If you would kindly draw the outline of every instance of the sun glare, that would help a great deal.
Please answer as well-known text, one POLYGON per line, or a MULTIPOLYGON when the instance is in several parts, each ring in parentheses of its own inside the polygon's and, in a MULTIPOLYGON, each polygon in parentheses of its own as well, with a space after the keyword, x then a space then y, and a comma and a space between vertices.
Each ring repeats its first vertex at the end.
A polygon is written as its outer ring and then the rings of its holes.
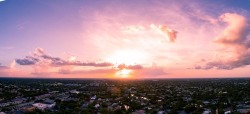
POLYGON ((129 78, 132 72, 132 70, 123 69, 117 72, 117 76, 121 78, 129 78))
POLYGON ((68 58, 68 61, 71 62, 75 62, 76 61, 76 57, 74 56, 72 56, 68 58))
POLYGON ((143 53, 139 51, 129 50, 121 50, 114 53, 114 54, 109 57, 108 56, 108 61, 109 61, 114 64, 116 65, 123 64, 129 65, 138 64, 142 63, 145 59, 146 55, 143 53))

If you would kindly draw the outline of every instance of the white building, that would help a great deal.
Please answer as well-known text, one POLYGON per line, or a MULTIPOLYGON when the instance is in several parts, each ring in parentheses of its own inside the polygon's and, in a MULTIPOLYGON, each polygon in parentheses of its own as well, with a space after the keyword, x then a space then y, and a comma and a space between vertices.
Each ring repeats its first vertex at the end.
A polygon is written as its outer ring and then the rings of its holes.
POLYGON ((94 107, 97 109, 100 107, 99 103, 98 105, 97 103, 94 107))
POLYGON ((50 104, 40 103, 36 103, 34 104, 33 105, 33 106, 41 110, 44 110, 48 108, 52 108, 57 104, 55 103, 50 104))
POLYGON ((211 114, 211 111, 207 110, 205 110, 205 112, 204 110, 202 114, 211 114))
POLYGON ((71 90, 70 93, 77 94, 81 93, 80 92, 75 90, 71 90))
POLYGON ((37 103, 33 104, 33 106, 41 110, 45 110, 48 106, 47 104, 40 103, 37 103))

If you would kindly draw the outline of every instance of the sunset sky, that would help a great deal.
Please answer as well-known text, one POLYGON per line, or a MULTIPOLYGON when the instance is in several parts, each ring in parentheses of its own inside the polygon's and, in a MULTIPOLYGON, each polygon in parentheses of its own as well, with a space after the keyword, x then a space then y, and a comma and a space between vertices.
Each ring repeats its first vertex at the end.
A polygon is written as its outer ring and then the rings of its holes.
POLYGON ((250 0, 146 0, 0 0, 0 77, 21 77, 44 78, 148 78, 210 78, 233 77, 250 77, 250 0))

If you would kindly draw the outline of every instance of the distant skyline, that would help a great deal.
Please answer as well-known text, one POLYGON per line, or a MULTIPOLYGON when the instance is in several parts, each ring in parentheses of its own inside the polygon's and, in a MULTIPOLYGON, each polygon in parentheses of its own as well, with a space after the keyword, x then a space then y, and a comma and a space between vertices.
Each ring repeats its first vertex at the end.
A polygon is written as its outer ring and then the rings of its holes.
POLYGON ((0 0, 0 77, 18 77, 41 78, 145 78, 213 78, 236 77, 250 77, 250 4, 250 0, 219 0, 128 0, 126 1, 118 0, 24 0, 0 0))

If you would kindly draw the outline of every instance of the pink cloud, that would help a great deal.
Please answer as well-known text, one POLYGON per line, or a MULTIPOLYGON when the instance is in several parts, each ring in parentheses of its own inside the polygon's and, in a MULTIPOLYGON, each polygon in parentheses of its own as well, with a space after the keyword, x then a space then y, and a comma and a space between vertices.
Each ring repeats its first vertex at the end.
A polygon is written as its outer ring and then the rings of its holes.
POLYGON ((215 38, 214 42, 220 46, 216 56, 214 60, 207 62, 205 66, 201 68, 197 66, 197 68, 202 69, 209 69, 213 68, 222 69, 228 69, 228 70, 236 68, 245 66, 250 64, 250 43, 249 34, 250 36, 249 27, 249 20, 245 17, 241 15, 234 13, 226 13, 220 16, 221 21, 227 23, 227 25, 220 35, 219 36, 215 38))
POLYGON ((162 26, 160 26, 161 31, 167 35, 167 39, 171 42, 175 42, 177 35, 178 32, 172 29, 171 29, 168 27, 164 25, 162 26))

